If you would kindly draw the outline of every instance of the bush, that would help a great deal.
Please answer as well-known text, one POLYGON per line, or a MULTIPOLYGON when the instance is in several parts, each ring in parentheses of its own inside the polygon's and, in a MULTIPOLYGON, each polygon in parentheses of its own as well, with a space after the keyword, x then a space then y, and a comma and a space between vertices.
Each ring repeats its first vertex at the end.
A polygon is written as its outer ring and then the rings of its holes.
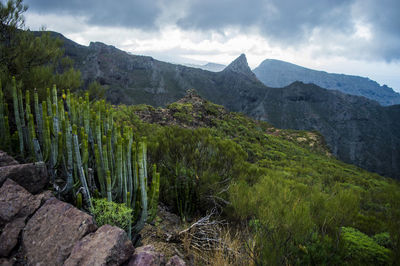
POLYGON ((342 227, 341 230, 342 235, 341 236, 343 242, 345 254, 345 258, 348 263, 355 265, 359 265, 363 264, 372 265, 384 265, 389 264, 390 250, 377 244, 374 240, 356 229, 349 227, 342 227))
POLYGON ((132 209, 128 208, 124 203, 119 204, 114 202, 108 202, 107 199, 101 198, 97 199, 93 199, 93 208, 89 211, 94 215, 96 222, 99 227, 103 225, 107 224, 119 227, 127 231, 128 231, 132 217, 132 209))

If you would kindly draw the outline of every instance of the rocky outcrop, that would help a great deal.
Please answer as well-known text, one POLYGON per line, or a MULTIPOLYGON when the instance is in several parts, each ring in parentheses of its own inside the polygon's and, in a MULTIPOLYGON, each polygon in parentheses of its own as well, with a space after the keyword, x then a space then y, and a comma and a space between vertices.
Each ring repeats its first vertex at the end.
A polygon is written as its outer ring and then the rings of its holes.
POLYGON ((64 266, 83 265, 120 265, 130 258, 134 249, 132 243, 128 238, 127 234, 121 229, 117 227, 109 225, 104 225, 97 230, 97 231, 86 236, 75 244, 69 257, 65 262, 64 266))
POLYGON ((0 257, 8 257, 12 250, 17 246, 19 234, 25 226, 25 218, 18 218, 6 224, 0 236, 0 257))
POLYGON ((130 260, 128 264, 128 266, 155 266, 164 265, 165 263, 165 258, 163 254, 156 251, 152 245, 147 245, 138 248, 137 247, 133 256, 130 260))
POLYGON ((31 193, 35 194, 43 190, 47 186, 48 182, 48 176, 46 166, 43 162, 38 162, 39 163, 18 164, 0 167, 0 185, 8 178, 13 180, 22 186, 31 193))
POLYGON ((23 246, 28 263, 34 265, 38 264, 47 265, 61 265, 69 256, 75 243, 89 233, 95 230, 96 226, 92 217, 69 204, 53 198, 47 201, 34 215, 27 224, 22 235, 23 246))

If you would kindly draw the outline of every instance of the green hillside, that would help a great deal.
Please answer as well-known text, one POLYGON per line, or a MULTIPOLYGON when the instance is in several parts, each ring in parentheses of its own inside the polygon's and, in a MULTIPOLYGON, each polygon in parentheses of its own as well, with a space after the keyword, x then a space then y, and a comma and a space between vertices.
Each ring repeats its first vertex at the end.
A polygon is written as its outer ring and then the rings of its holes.
POLYGON ((149 151, 152 162, 156 163, 161 173, 161 200, 173 207, 184 218, 199 214, 216 205, 221 207, 231 223, 248 225, 256 243, 253 251, 258 262, 277 264, 287 263, 294 264, 388 264, 390 257, 398 257, 399 251, 400 185, 394 181, 337 160, 328 152, 320 135, 314 132, 279 130, 266 123, 250 119, 241 114, 228 112, 221 106, 216 105, 202 99, 191 92, 182 100, 163 109, 149 106, 118 106, 118 122, 134 127, 136 134, 147 137, 151 144, 149 151), (377 244, 372 239, 383 235, 388 239, 384 246, 368 247, 377 244), (349 237, 356 243, 349 244, 347 238, 349 232, 357 232, 349 237), (175 188, 188 197, 172 193, 175 188), (364 238, 372 241, 364 244, 364 238))

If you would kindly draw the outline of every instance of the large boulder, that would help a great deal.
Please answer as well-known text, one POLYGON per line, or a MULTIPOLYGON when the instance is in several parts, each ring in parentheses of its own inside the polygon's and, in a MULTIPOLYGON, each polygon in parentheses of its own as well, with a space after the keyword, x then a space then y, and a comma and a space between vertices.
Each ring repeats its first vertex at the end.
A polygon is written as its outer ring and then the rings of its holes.
POLYGON ((0 189, 0 228, 17 218, 22 218, 24 219, 35 212, 40 206, 41 202, 41 198, 33 195, 26 190, 11 179, 7 179, 4 183, 0 189))
POLYGON ((85 265, 120 265, 129 259, 133 252, 134 248, 125 231, 117 227, 109 225, 104 225, 97 230, 97 231, 86 236, 75 244, 69 257, 65 262, 64 266, 85 265))
POLYGON ((6 152, 2 151, 0 151, 0 167, 12 165, 16 165, 19 164, 13 157, 9 156, 6 152))
POLYGON ((40 192, 47 186, 48 182, 48 178, 46 166, 42 161, 37 163, 33 163, 12 165, 8 166, 0 167, 0 185, 4 183, 7 178, 11 179, 18 183, 31 193, 35 194, 40 192))
POLYGON ((134 253, 128 264, 128 266, 154 266, 165 265, 165 258, 163 254, 156 251, 154 247, 151 245, 145 245, 147 246, 137 247, 134 253))
POLYGON ((96 226, 92 217, 76 208, 70 204, 60 201, 55 198, 50 198, 32 217, 28 222, 23 232, 22 239, 23 247, 28 265, 62 265, 70 254, 75 243, 81 239, 87 234, 96 230, 96 226))

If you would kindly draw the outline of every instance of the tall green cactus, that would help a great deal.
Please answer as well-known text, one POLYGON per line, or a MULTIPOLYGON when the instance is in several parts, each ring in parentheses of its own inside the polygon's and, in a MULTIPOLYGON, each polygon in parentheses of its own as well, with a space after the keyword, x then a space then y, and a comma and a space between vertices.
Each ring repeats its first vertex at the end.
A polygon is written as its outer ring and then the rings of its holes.
MULTIPOLYGON (((58 100, 56 87, 47 90, 46 100, 39 103, 39 99, 36 89, 33 94, 33 104, 30 100, 30 92, 25 90, 25 105, 23 105, 22 92, 17 90, 14 78, 12 89, 14 112, 20 144, 19 149, 21 156, 29 152, 38 160, 46 161, 52 178, 51 181, 58 194, 72 193, 78 197, 83 196, 85 204, 91 208, 91 195, 99 195, 106 197, 108 201, 125 202, 127 206, 137 211, 138 219, 135 226, 135 232, 140 231, 146 221, 154 219, 156 213, 158 200, 160 176, 153 165, 153 171, 149 171, 152 175, 148 176, 147 161, 147 148, 145 139, 138 143, 134 143, 132 129, 127 127, 122 128, 116 126, 113 121, 113 109, 103 101, 89 103, 89 94, 79 98, 67 91, 58 100), (62 188, 58 187, 61 177, 65 185, 62 188), (93 173, 90 169, 95 169, 94 181, 92 181, 93 173), (34 114, 31 110, 32 103, 34 108, 34 114), (147 181, 151 179, 151 185, 147 181), (95 191, 99 188, 99 194, 95 191)), ((4 95, 0 87, 0 108, 1 144, 7 141, 2 137, 9 135, 9 128, 4 95)))
POLYGON ((15 119, 15 123, 16 123, 19 140, 20 154, 22 156, 24 156, 24 137, 23 130, 21 122, 20 110, 19 105, 21 101, 19 100, 19 96, 17 92, 15 77, 13 77, 12 80, 12 90, 13 104, 15 119))

